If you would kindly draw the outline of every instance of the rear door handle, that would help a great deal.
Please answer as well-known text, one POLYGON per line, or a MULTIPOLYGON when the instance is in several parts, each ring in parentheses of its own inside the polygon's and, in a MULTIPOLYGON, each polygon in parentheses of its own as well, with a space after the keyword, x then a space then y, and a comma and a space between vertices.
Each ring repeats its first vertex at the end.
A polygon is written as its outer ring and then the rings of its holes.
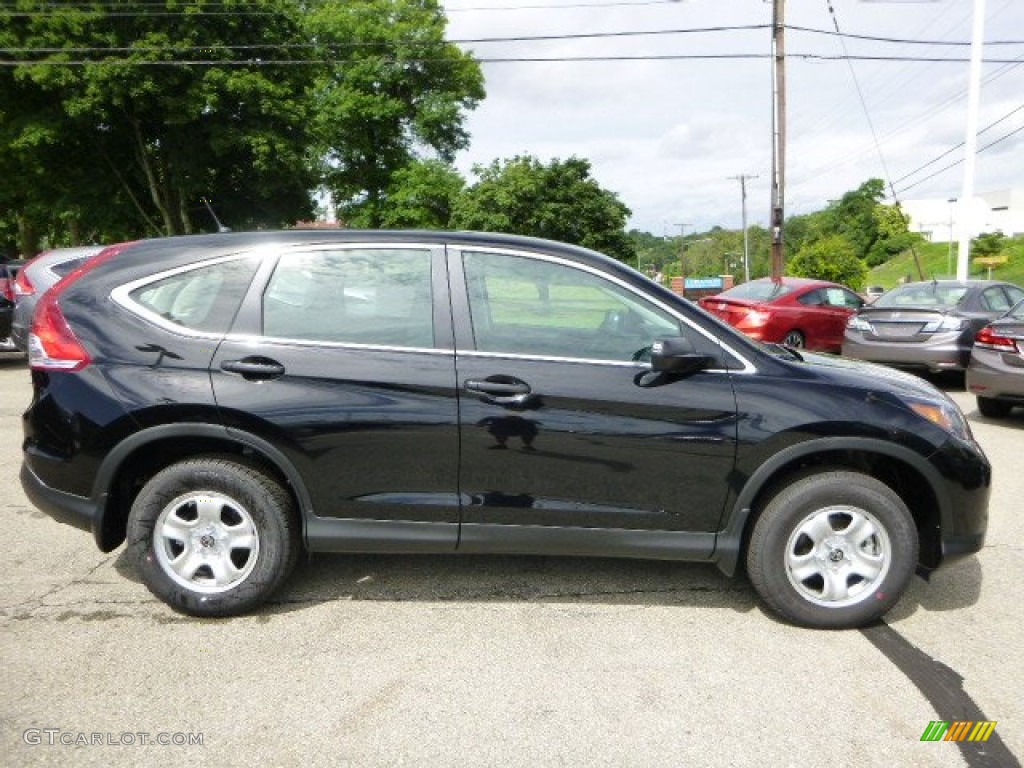
POLYGON ((247 380, 254 381, 277 379, 287 371, 283 365, 272 359, 260 357, 248 357, 240 360, 228 360, 221 363, 220 367, 224 372, 237 373, 247 380))

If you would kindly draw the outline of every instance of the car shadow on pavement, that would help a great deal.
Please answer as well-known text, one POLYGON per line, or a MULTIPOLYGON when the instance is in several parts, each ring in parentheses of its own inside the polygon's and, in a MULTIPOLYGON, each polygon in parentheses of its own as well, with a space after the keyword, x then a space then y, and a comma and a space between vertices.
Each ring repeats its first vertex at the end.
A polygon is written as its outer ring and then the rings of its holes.
POLYGON ((261 612, 283 613, 330 601, 343 600, 450 602, 505 602, 704 606, 748 612, 758 605, 757 595, 746 580, 728 578, 708 564, 539 556, 411 555, 314 555, 302 561, 294 574, 261 612))
MULTIPOLYGON (((783 621, 764 608, 749 582, 743 577, 729 578, 707 564, 538 556, 404 555, 316 555, 303 560, 285 586, 258 613, 267 614, 285 613, 332 601, 515 602, 596 604, 725 608, 744 613, 757 609, 772 620, 783 621)), ((904 597, 886 617, 892 622, 910 616, 919 609, 930 611, 951 611, 973 606, 981 596, 982 570, 978 559, 972 556, 932 574, 929 579, 914 576, 904 597)))

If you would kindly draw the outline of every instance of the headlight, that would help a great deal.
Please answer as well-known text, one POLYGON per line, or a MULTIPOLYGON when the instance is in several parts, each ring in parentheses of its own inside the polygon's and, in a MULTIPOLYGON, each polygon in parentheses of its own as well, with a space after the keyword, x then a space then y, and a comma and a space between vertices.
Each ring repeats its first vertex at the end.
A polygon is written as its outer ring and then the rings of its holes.
POLYGON ((916 400, 906 399, 908 406, 921 417, 963 440, 973 440, 967 421, 958 407, 951 401, 916 400))
POLYGON ((964 329, 966 321, 962 318, 946 315, 940 319, 929 322, 921 328, 921 332, 932 333, 939 331, 960 331, 964 329))
POLYGON ((872 325, 866 320, 856 315, 852 315, 849 319, 847 325, 847 329, 865 332, 872 332, 872 325))

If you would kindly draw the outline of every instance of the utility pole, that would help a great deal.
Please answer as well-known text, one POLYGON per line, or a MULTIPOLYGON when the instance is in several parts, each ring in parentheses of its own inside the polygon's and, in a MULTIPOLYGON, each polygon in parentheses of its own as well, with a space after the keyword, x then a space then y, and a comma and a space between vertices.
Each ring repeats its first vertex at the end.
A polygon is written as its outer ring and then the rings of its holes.
POLYGON ((784 28, 785 0, 773 0, 773 19, 772 54, 774 62, 773 71, 773 111, 772 120, 773 138, 771 230, 772 237, 771 248, 772 264, 771 278, 778 283, 782 277, 784 261, 783 241, 784 215, 786 124, 785 53, 784 28))
POLYGON ((742 174, 728 178, 740 181, 741 191, 743 243, 743 252, 744 282, 750 282, 750 268, 747 215, 746 199, 747 201, 746 182, 749 179, 755 179, 760 177, 754 175, 742 174))
POLYGON ((682 283, 681 290, 685 291, 685 239, 685 228, 691 224, 685 223, 676 223, 675 226, 679 227, 680 231, 681 244, 680 247, 680 272, 682 283))
POLYGON ((972 230, 971 208, 974 191, 974 179, 976 162, 980 87, 981 60, 984 41, 985 0, 974 0, 973 15, 973 25, 969 77, 967 117, 966 123, 964 175, 962 191, 959 202, 959 210, 958 223, 960 228, 958 245, 956 279, 962 281, 967 279, 969 273, 970 241, 972 230))

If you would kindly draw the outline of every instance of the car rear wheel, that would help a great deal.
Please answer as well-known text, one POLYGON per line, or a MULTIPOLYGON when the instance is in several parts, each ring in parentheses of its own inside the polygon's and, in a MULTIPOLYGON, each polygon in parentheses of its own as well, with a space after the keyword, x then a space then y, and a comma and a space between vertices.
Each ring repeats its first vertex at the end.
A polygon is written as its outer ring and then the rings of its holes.
POLYGON ((197 616, 229 616, 249 610, 264 601, 290 573, 297 559, 301 544, 294 503, 283 487, 259 469, 230 459, 202 458, 179 462, 159 472, 145 484, 132 506, 128 523, 128 553, 150 591, 178 611, 197 616))
POLYGON ((978 410, 983 416, 991 418, 1003 418, 1009 415, 1012 409, 1013 405, 1008 402, 990 398, 978 396, 977 399, 978 410))
POLYGON ((804 334, 798 330, 790 330, 783 338, 781 343, 786 346, 796 348, 803 348, 806 344, 806 340, 804 334))
POLYGON ((853 471, 825 471, 803 477, 786 486, 768 500, 754 526, 747 553, 747 567, 750 580, 766 604, 779 615, 797 624, 815 628, 845 628, 861 626, 879 618, 898 601, 915 569, 918 557, 918 535, 908 508, 892 489, 872 477, 853 471))

